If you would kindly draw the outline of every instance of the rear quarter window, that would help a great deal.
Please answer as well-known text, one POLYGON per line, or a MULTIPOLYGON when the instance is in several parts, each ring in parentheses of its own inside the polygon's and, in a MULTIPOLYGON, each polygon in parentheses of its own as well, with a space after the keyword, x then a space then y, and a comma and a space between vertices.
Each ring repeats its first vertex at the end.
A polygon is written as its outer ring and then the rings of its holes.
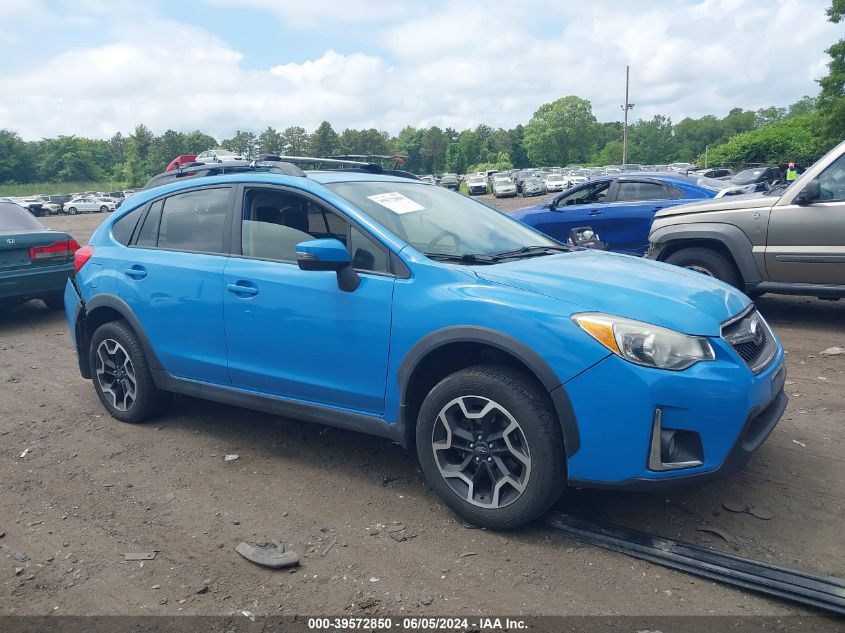
POLYGON ((667 193, 668 198, 673 200, 680 199, 684 196, 685 192, 681 189, 672 185, 665 185, 667 193))
POLYGON ((112 228, 112 235, 115 240, 124 245, 128 245, 140 217, 143 211, 143 207, 139 207, 116 221, 112 228))

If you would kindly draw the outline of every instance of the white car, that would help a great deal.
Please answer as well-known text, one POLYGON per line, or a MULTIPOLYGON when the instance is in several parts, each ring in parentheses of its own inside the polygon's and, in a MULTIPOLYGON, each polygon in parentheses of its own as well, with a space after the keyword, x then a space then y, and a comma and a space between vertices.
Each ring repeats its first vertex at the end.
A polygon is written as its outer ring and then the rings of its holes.
POLYGON ((568 178, 569 184, 569 188, 586 183, 590 180, 586 176, 578 175, 570 175, 568 178))
POLYGON ((561 191, 567 188, 568 181, 567 178, 560 174, 553 173, 546 176, 544 181, 546 192, 561 191))
POLYGON ((82 212, 107 212, 114 211, 116 207, 115 203, 97 198, 93 196, 85 196, 72 199, 65 204, 65 211, 72 215, 82 212))
POLYGON ((475 195, 482 195, 487 194, 488 191, 486 177, 483 175, 476 174, 467 178, 466 183, 467 187, 467 191, 470 196, 475 195))
POLYGON ((242 155, 237 154, 228 150, 222 149, 206 150, 198 155, 197 154, 195 161, 202 163, 216 163, 236 161, 245 161, 242 155))

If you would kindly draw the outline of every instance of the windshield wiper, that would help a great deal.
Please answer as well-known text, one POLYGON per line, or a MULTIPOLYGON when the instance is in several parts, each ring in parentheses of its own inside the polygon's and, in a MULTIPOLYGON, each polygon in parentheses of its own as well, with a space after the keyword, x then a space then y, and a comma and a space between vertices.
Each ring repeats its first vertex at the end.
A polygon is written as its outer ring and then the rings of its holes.
POLYGON ((556 245, 531 245, 512 250, 496 253, 492 256, 499 259, 528 256, 539 256, 561 252, 570 252, 574 249, 568 247, 556 245))
POLYGON ((498 261, 498 256, 488 255, 479 253, 477 254, 472 253, 458 254, 439 253, 431 252, 423 252, 424 255, 432 259, 446 261, 468 264, 492 264, 498 261))

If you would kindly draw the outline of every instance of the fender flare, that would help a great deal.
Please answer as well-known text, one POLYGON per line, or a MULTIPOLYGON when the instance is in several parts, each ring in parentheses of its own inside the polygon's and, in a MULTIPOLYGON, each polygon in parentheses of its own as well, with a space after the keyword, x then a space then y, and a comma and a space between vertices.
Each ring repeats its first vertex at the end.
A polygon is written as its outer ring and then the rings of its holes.
POLYGON ((476 343, 488 345, 507 353, 515 358, 528 368, 539 381, 551 399, 561 428, 567 457, 574 455, 580 447, 580 435, 574 411, 565 389, 557 375, 546 362, 532 349, 514 337, 493 329, 476 326, 453 326, 434 331, 421 339, 405 354, 397 373, 400 391, 400 420, 406 431, 414 427, 415 421, 406 419, 407 401, 411 377, 419 364, 429 353, 445 345, 453 343, 476 343))
POLYGON ((86 378, 90 378, 90 368, 88 360, 88 349, 90 345, 90 335, 84 322, 95 311, 99 308, 111 308, 120 314, 129 324, 138 337, 151 370, 163 370, 163 365, 151 345, 145 331, 127 303, 117 296, 109 294, 98 294, 85 303, 85 310, 80 310, 77 316, 77 332, 86 333, 84 342, 77 341, 78 353, 80 364, 84 363, 89 374, 86 378))
POLYGON ((689 240, 708 240, 718 242, 724 246, 731 255, 738 268, 746 287, 753 286, 761 282, 762 276, 753 256, 753 244, 746 234, 738 227, 730 224, 718 223, 692 223, 671 225, 658 228, 653 231, 649 238, 651 242, 658 246, 658 260, 663 261, 662 251, 671 243, 689 240))

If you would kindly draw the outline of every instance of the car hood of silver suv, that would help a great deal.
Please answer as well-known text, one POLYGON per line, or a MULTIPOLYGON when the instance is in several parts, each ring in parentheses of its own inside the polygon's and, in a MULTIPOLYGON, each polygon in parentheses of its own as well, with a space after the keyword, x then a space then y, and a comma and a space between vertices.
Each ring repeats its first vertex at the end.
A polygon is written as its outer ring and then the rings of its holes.
POLYGON ((780 198, 761 195, 757 193, 731 196, 676 206, 664 209, 655 214, 655 218, 663 218, 671 216, 678 216, 706 212, 746 209, 757 209, 774 206, 780 198))

